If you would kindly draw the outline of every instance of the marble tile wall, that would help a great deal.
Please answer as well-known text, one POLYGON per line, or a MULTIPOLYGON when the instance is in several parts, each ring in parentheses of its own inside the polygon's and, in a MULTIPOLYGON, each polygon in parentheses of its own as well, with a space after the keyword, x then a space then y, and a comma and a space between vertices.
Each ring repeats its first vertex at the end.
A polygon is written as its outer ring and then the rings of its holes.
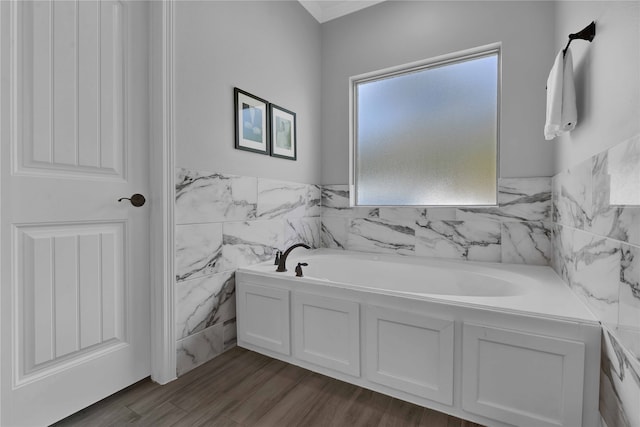
POLYGON ((176 249, 176 328, 177 374, 181 375, 218 355, 236 344, 234 271, 239 267, 273 259, 277 250, 281 250, 293 243, 304 242, 313 247, 321 247, 321 191, 319 186, 177 168, 176 173, 175 235, 176 249))
POLYGON ((603 324, 603 342, 600 410, 609 427, 640 426, 640 303, 640 135, 596 155, 553 177, 552 184, 552 265, 555 270, 594 313, 603 324))
POLYGON ((550 231, 551 193, 551 178, 515 178, 499 180, 498 207, 486 208, 411 208, 407 207, 379 208, 349 208, 349 190, 347 185, 327 185, 322 187, 322 243, 325 247, 374 252, 389 253, 479 261, 519 263, 542 265, 549 265, 551 261, 550 231))

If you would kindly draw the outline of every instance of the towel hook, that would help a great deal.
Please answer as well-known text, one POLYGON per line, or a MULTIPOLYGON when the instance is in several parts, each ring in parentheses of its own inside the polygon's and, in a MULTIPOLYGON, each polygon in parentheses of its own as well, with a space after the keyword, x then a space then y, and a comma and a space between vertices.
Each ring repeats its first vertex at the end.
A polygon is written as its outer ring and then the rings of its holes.
POLYGON ((563 57, 568 49, 571 42, 576 39, 586 40, 587 41, 592 42, 596 34, 596 24, 594 20, 591 23, 580 31, 576 33, 569 34, 569 40, 567 44, 563 50, 563 57))

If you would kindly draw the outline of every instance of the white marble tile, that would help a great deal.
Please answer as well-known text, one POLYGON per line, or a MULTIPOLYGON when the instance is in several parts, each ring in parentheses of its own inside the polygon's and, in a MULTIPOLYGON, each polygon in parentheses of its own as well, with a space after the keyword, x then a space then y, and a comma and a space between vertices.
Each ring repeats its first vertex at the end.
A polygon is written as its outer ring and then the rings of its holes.
POLYGON ((185 338, 177 342, 177 375, 180 376, 210 360, 222 353, 223 349, 223 324, 219 323, 195 334, 185 338))
POLYGON ((572 263, 569 268, 569 284, 578 295, 584 300, 600 321, 613 328, 617 324, 619 303, 618 297, 621 269, 621 251, 619 242, 590 234, 579 230, 575 230, 571 257, 572 263))
POLYGON ((257 192, 257 178, 198 171, 193 171, 181 168, 176 168, 176 191, 175 220, 176 224, 183 224, 228 221, 240 221, 255 218, 256 214, 257 192))
POLYGON ((318 248, 322 247, 321 225, 321 218, 317 217, 308 217, 304 218, 295 218, 285 220, 284 227, 285 227, 284 234, 285 242, 284 247, 288 247, 293 244, 298 243, 304 243, 314 248, 318 248))
POLYGON ((608 427, 631 427, 640 426, 640 364, 632 358, 623 346, 617 341, 617 337, 606 327, 603 330, 600 389, 600 412, 608 427))
POLYGON ((221 223, 212 223, 208 224, 199 224, 177 225, 175 229, 176 259, 176 280, 179 281, 196 278, 221 271, 222 244, 223 242, 222 229, 223 227, 221 223))
POLYGON ((326 185, 322 187, 322 217, 326 216, 352 218, 379 218, 379 208, 359 207, 350 207, 349 196, 349 185, 326 185))
POLYGON ((456 220, 488 219, 496 221, 545 221, 550 218, 551 206, 551 177, 539 177, 537 178, 503 178, 499 179, 498 207, 476 208, 458 208, 456 212, 456 220))
POLYGON ((575 232, 574 228, 567 227, 557 224, 553 224, 552 235, 552 244, 553 254, 551 262, 551 265, 555 272, 568 284, 569 284, 571 280, 570 275, 573 271, 574 260, 573 259, 573 239, 575 232))
POLYGON ((612 205, 631 205, 640 206, 640 134, 631 139, 622 143, 616 145, 608 150, 608 171, 610 175, 611 188, 610 195, 610 201, 612 205))
POLYGON ((456 208, 438 207, 434 208, 427 208, 426 219, 431 220, 449 220, 451 221, 456 220, 456 208))
POLYGON ((234 270, 239 267, 250 265, 275 258, 275 251, 284 249, 284 222, 280 219, 273 220, 242 222, 232 222, 224 223, 223 228, 223 248, 222 252, 223 260, 223 270, 234 270))
POLYGON ((234 318, 224 323, 223 330, 223 335, 224 351, 236 346, 237 344, 237 328, 236 319, 234 318))
POLYGON ((551 231, 547 228, 543 222, 502 222, 501 246, 502 252, 502 262, 507 263, 514 263, 536 265, 550 265, 551 261, 551 231))
MULTIPOLYGON (((617 167, 609 162, 609 152, 604 152, 594 157, 592 173, 593 191, 592 197, 593 203, 592 221, 588 230, 595 234, 638 245, 640 241, 640 206, 624 206, 619 204, 624 200, 616 200, 614 193, 617 185, 612 181, 613 177, 610 173, 610 167, 617 167)), ((640 195, 640 188, 634 190, 640 195)), ((633 182, 631 176, 628 181, 633 182)))
POLYGON ((261 219, 292 218, 297 218, 302 217, 306 214, 309 191, 306 184, 302 184, 289 182, 258 178, 257 217, 261 219))
POLYGON ((336 249, 347 249, 348 230, 350 222, 350 219, 342 217, 329 217, 323 216, 321 220, 321 231, 322 247, 336 249))
POLYGON ((313 217, 317 217, 321 216, 321 208, 322 204, 321 193, 321 185, 307 185, 307 203, 305 216, 313 217))
POLYGON ((353 219, 348 230, 347 245, 347 249, 352 250, 368 252, 387 253, 410 255, 414 253, 415 243, 415 231, 411 222, 390 222, 377 219, 353 219))
POLYGON ((475 220, 473 221, 421 221, 417 223, 416 234, 416 245, 415 254, 421 256, 466 260, 496 262, 501 262, 501 227, 499 222, 484 220, 475 220))
POLYGON ((619 295, 619 315, 617 329, 617 333, 620 341, 634 356, 636 360, 640 361, 640 247, 623 244, 621 246, 622 255, 619 295))
POLYGON ((323 185, 321 191, 321 202, 322 206, 327 208, 342 209, 349 208, 349 186, 345 184, 346 185, 323 185))
POLYGON ((225 272, 176 283, 176 339, 178 340, 194 334, 224 320, 223 316, 227 314, 220 311, 225 308, 223 304, 229 299, 228 293, 234 289, 233 272, 225 272))
POLYGON ((591 158, 565 172, 560 173, 553 178, 552 186, 553 194, 553 220, 558 223, 583 230, 589 229, 592 218, 592 160, 591 158))
POLYGON ((427 208, 397 207, 380 207, 378 213, 380 219, 393 222, 404 221, 415 222, 419 220, 427 218, 427 208))

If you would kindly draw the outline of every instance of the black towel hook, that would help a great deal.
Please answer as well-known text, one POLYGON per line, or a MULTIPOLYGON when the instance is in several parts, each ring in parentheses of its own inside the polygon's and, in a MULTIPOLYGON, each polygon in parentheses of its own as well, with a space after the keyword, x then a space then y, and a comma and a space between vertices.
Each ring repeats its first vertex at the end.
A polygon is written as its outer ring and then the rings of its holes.
POLYGON ((576 39, 586 40, 592 42, 596 34, 596 24, 594 20, 591 23, 580 31, 576 33, 569 34, 569 40, 567 44, 563 50, 563 56, 565 55, 568 48, 571 42, 576 39))

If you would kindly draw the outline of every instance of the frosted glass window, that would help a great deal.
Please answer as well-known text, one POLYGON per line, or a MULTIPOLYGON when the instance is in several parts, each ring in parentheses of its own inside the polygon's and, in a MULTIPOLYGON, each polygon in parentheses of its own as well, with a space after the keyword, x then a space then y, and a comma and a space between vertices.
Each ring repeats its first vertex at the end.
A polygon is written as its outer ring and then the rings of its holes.
POLYGON ((498 120, 499 114, 499 50, 495 49, 459 56, 394 72, 352 79, 354 131, 352 138, 352 176, 355 192, 352 202, 356 205, 385 206, 459 206, 496 205, 497 199, 498 120))

